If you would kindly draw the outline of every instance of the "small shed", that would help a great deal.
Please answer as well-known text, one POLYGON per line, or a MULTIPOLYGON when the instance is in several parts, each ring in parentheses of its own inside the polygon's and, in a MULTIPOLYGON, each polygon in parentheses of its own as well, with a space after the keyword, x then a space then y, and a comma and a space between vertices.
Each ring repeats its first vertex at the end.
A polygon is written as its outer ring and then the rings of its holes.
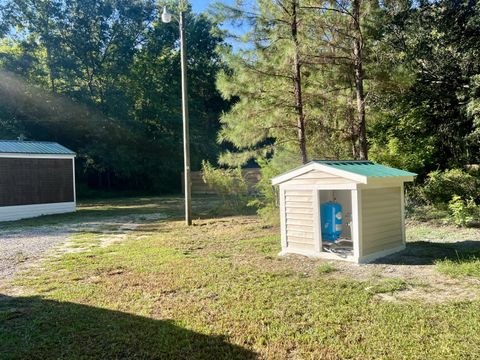
POLYGON ((337 161, 324 160, 311 162, 272 179, 272 184, 279 186, 282 254, 293 253, 316 257, 342 259, 358 263, 368 262, 401 250, 405 248, 404 203, 404 183, 413 181, 416 174, 402 170, 388 167, 369 161, 337 161), (323 222, 321 208, 331 203, 342 209, 336 217, 337 229, 340 234, 335 241, 322 239, 322 229, 329 225, 323 222))
POLYGON ((10 140, 0 140, 0 221, 7 221, 49 214, 72 212, 76 210, 75 173, 74 152, 55 142, 22 141, 10 140))

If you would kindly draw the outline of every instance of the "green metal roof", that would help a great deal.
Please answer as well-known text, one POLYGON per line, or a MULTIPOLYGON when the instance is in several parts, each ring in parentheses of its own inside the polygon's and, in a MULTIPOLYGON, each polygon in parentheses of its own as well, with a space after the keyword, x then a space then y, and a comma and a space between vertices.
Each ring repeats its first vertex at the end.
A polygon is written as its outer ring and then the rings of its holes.
POLYGON ((28 141, 12 140, 0 140, 0 153, 11 153, 34 154, 48 154, 71 155, 75 155, 75 153, 67 148, 55 142, 28 141))
POLYGON ((359 161, 351 160, 347 161, 335 160, 315 160, 311 162, 313 162, 324 165, 334 168, 369 177, 384 177, 407 176, 416 176, 417 174, 410 172, 394 168, 389 167, 382 165, 369 161, 359 161))

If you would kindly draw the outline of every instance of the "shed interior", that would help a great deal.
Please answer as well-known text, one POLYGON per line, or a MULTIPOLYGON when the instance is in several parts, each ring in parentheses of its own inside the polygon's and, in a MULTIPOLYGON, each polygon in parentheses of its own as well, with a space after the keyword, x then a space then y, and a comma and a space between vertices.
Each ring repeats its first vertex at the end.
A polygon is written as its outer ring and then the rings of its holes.
MULTIPOLYGON (((339 256, 345 258, 353 256, 352 225, 352 199, 351 190, 319 190, 319 195, 320 205, 327 202, 334 202, 340 204, 342 207, 342 231, 338 240, 334 242, 322 240, 322 246, 321 251, 331 253, 339 256)), ((319 210, 320 218, 321 216, 321 210, 319 210)))

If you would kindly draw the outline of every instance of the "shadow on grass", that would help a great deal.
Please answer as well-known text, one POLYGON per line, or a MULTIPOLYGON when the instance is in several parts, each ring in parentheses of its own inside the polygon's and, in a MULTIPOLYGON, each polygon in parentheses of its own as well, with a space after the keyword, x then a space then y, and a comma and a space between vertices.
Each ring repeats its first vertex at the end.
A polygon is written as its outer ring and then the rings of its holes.
POLYGON ((376 260, 372 263, 382 264, 403 265, 434 265, 437 261, 447 259, 455 261, 459 259, 480 258, 480 241, 470 240, 451 243, 439 243, 424 241, 420 241, 407 243, 405 250, 376 260))
POLYGON ((179 327, 170 321, 157 320, 125 313, 71 303, 46 300, 39 297, 11 297, 0 294, 0 359, 55 359, 59 358, 124 359, 255 359, 256 354, 239 346, 226 342, 222 336, 205 335, 179 327))

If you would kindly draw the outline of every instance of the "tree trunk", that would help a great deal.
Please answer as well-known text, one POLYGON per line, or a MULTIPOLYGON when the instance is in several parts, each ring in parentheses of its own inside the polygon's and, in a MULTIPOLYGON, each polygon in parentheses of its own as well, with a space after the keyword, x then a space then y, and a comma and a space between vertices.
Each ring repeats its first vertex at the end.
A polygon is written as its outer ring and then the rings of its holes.
POLYGON ((352 0, 353 14, 355 30, 354 49, 354 60, 355 82, 357 105, 357 110, 359 130, 358 137, 359 135, 359 156, 361 160, 368 160, 367 138, 366 134, 365 111, 365 97, 363 84, 364 74, 363 75, 362 56, 363 40, 361 31, 360 22, 361 0, 352 0))
POLYGON ((46 47, 47 61, 47 65, 49 73, 49 78, 51 91, 54 93, 56 92, 55 79, 54 71, 52 63, 51 52, 51 51, 48 44, 46 47))
POLYGON ((353 105, 353 99, 351 99, 352 103, 350 103, 348 109, 349 132, 349 139, 351 143, 352 159, 356 160, 358 156, 357 145, 357 135, 356 126, 355 113, 353 105))
POLYGON ((295 109, 297 117, 297 133, 301 156, 303 164, 307 163, 308 159, 306 146, 305 125, 305 121, 304 108, 302 96, 301 71, 301 67, 299 45, 297 33, 298 31, 297 26, 298 22, 297 17, 297 6, 298 8, 297 0, 292 0, 292 14, 291 33, 294 44, 293 74, 295 102, 295 109))
POLYGON ((54 68, 51 51, 52 45, 52 37, 50 29, 50 24, 48 18, 43 29, 42 28, 43 33, 40 38, 44 46, 46 51, 47 61, 47 66, 49 74, 49 78, 50 86, 52 93, 55 93, 56 91, 55 81, 54 68))

